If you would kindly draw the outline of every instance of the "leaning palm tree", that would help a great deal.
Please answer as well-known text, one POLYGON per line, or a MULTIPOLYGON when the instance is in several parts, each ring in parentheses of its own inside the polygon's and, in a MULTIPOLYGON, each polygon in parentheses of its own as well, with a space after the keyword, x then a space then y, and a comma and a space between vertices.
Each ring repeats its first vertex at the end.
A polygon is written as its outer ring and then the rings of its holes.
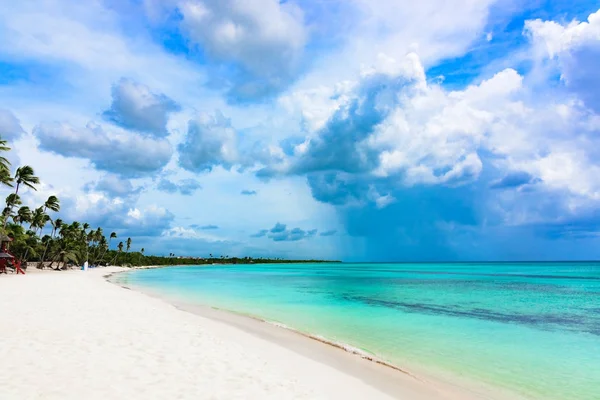
POLYGON ((39 229, 39 234, 40 238, 42 237, 43 229, 49 221, 50 223, 51 221, 51 219, 49 215, 45 213, 43 213, 38 227, 39 229))
MULTIPOLYGON (((10 163, 6 157, 0 156, 0 184, 11 187, 13 186, 12 183, 13 180, 10 173, 10 163)), ((7 152, 12 149, 7 145, 7 141, 0 139, 0 152, 7 152)))
POLYGON ((51 267, 54 262, 58 262, 57 268, 54 270, 60 270, 62 262, 64 268, 67 263, 71 262, 75 264, 78 264, 80 260, 79 254, 75 250, 66 248, 68 249, 60 249, 52 260, 51 267))
POLYGON ((102 260, 106 251, 108 248, 108 243, 105 236, 102 235, 99 239, 98 242, 98 252, 95 257, 92 264, 97 265, 98 261, 102 260), (99 254, 102 253, 102 255, 99 254))
POLYGON ((27 244, 27 248, 23 257, 22 261, 28 262, 27 261, 28 254, 36 255, 35 250, 37 248, 38 242, 38 238, 35 231, 30 230, 26 232, 25 240, 27 244))
POLYGON ((103 232, 101 227, 99 227, 94 231, 90 232, 90 233, 92 240, 91 240, 93 245, 92 250, 92 263, 94 266, 101 250, 101 247, 99 246, 100 242, 104 237, 103 232))
POLYGON ((14 193, 12 193, 8 195, 6 199, 6 205, 9 207, 13 207, 22 204, 22 203, 21 199, 19 195, 14 193))
POLYGON ((36 231, 37 233, 37 230, 44 226, 47 221, 46 219, 47 215, 43 212, 43 207, 37 207, 32 213, 32 215, 30 223, 30 229, 36 231))
POLYGON ((38 189, 34 186, 40 183, 40 179, 36 176, 34 171, 32 167, 28 165, 17 168, 14 179, 16 183, 15 194, 18 194, 19 189, 21 185, 22 185, 34 190, 38 189))
POLYGON ((12 193, 7 196, 6 201, 5 199, 6 206, 10 211, 8 214, 12 213, 12 209, 16 206, 18 206, 22 204, 22 203, 21 199, 19 195, 14 193, 12 193))
MULTIPOLYGON (((14 180, 16 182, 15 195, 18 195, 19 188, 22 185, 31 189, 37 190, 35 186, 40 183, 40 179, 36 176, 34 171, 32 167, 26 165, 22 167, 17 168, 15 173, 14 180)), ((6 228, 7 218, 5 218, 3 227, 6 228)))
POLYGON ((52 222, 53 228, 53 230, 51 236, 53 239, 57 230, 61 230, 60 229, 63 225, 63 220, 59 218, 52 222))
POLYGON ((12 218, 14 223, 22 225, 25 223, 29 223, 31 221, 32 215, 30 208, 27 206, 22 206, 12 218))
POLYGON ((119 254, 122 252, 123 248, 123 242, 119 242, 118 247, 117 245, 118 251, 115 257, 115 265, 116 265, 118 258, 119 254))
POLYGON ((60 211, 60 201, 56 196, 52 195, 48 197, 48 198, 44 204, 44 211, 50 210, 56 212, 60 211))
POLYGON ((128 254, 130 250, 132 241, 131 238, 128 238, 126 242, 126 247, 127 261, 130 265, 131 264, 131 260, 128 255, 128 254))
MULTIPOLYGON (((0 184, 10 187, 13 187, 13 179, 11 175, 10 170, 4 167, 5 166, 0 166, 0 184)), ((3 157, 0 157, 0 164, 2 161, 3 157)))
MULTIPOLYGON (((104 257, 106 252, 109 250, 110 246, 110 244, 113 238, 117 238, 117 236, 116 232, 112 232, 109 237, 109 240, 107 244, 104 248, 104 250, 101 257, 99 257, 99 260, 103 260, 104 257)), ((104 239, 105 241, 105 238, 104 239)))
POLYGON ((13 193, 6 197, 6 206, 3 210, 2 212, 3 226, 5 229, 9 218, 14 215, 13 214, 13 210, 15 206, 18 206, 22 204, 22 202, 19 195, 13 193))
MULTIPOLYGON (((59 218, 54 221, 50 221, 52 225, 52 232, 50 238, 53 239, 55 234, 57 230, 60 230, 63 225, 63 220, 59 218)), ((49 240, 48 242, 47 240, 41 260, 40 266, 43 268, 43 262, 44 264, 46 253, 47 255, 48 248, 52 240, 49 240)))

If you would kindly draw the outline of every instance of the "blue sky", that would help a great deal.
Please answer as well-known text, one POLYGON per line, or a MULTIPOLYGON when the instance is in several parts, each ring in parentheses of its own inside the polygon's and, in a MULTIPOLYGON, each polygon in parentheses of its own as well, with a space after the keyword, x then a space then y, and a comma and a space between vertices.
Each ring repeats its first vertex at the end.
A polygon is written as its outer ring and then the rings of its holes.
POLYGON ((411 1, 221 0, 94 0, 79 4, 64 0, 0 1, 0 134, 13 145, 12 163, 32 165, 44 183, 38 192, 25 193, 25 201, 34 205, 54 193, 62 199, 61 218, 82 220, 133 239, 134 245, 155 254, 304 257, 365 261, 598 259, 600 255, 600 72, 600 11, 596 1, 503 0, 411 1))

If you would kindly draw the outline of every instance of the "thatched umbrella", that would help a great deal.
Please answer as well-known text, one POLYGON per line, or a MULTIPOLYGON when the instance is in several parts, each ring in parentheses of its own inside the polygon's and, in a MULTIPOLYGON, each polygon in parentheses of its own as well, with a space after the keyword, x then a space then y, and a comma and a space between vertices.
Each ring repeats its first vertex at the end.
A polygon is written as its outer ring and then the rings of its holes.
POLYGON ((0 234, 0 242, 11 242, 13 239, 10 237, 6 235, 2 234, 0 234))

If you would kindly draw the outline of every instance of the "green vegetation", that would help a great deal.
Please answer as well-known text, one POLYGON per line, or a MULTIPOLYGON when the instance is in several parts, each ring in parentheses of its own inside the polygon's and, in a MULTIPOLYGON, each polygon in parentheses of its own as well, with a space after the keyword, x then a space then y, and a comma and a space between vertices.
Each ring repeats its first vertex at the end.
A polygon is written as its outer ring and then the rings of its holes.
MULTIPOLYGON (((265 258, 259 257, 255 258, 249 257, 230 257, 226 256, 218 257, 212 257, 212 255, 206 258, 200 257, 176 257, 173 253, 169 257, 151 256, 143 256, 144 265, 194 265, 217 264, 245 264, 292 263, 337 263, 341 261, 311 260, 289 260, 278 258, 265 258)), ((132 264, 136 266, 140 264, 132 264)))
POLYGON ((119 242, 115 250, 110 250, 111 241, 118 238, 116 232, 111 232, 107 239, 101 227, 92 229, 88 223, 73 222, 67 223, 59 218, 53 218, 54 213, 60 212, 60 200, 53 194, 40 206, 33 209, 23 204, 19 193, 28 190, 36 191, 40 181, 31 166, 20 166, 12 175, 10 161, 1 155, 11 150, 6 141, 0 139, 0 187, 11 188, 6 200, 5 206, 0 217, 0 235, 11 237, 10 252, 21 262, 38 262, 38 268, 48 267, 58 270, 69 265, 82 265, 86 260, 91 265, 116 265, 131 266, 154 265, 191 265, 221 263, 225 264, 272 263, 325 262, 320 260, 289 260, 245 257, 241 258, 225 256, 215 257, 211 254, 206 258, 177 257, 171 252, 168 257, 145 255, 145 248, 131 252, 132 244, 131 238, 119 242), (49 233, 44 234, 44 228, 51 228, 49 233))

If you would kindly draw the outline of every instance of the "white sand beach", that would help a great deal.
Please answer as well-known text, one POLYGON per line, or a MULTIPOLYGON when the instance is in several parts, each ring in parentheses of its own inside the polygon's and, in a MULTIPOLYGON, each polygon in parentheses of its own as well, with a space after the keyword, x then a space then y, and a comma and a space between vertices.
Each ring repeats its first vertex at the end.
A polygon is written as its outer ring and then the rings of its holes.
POLYGON ((3 301, 0 311, 0 399, 317 399, 380 399, 397 398, 422 400, 465 397, 417 380, 409 376, 300 336, 291 345, 285 346, 286 337, 272 340, 259 332, 250 332, 242 327, 182 310, 159 299, 131 290, 127 290, 106 281, 103 276, 121 269, 115 267, 86 271, 35 271, 24 276, 0 275, 0 294, 3 301), (332 358, 336 361, 322 362, 332 358))

